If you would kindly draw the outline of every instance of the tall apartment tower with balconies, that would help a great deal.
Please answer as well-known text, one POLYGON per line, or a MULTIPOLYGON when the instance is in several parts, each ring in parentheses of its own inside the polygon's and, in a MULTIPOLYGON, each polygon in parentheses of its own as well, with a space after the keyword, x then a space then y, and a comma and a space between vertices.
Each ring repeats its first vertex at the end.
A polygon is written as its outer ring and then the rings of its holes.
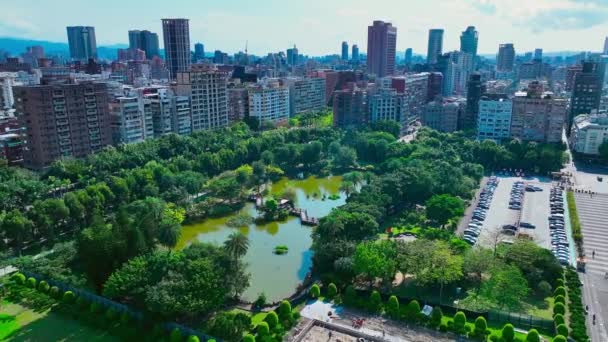
POLYGON ((374 74, 378 77, 382 77, 394 74, 395 68, 396 40, 397 32, 397 28, 390 23, 386 23, 382 21, 374 21, 372 26, 368 26, 367 64, 368 72, 374 74))
POLYGON ((103 147, 112 143, 108 97, 109 92, 105 83, 97 83, 85 82, 78 84, 61 84, 55 85, 21 86, 14 88, 16 109, 22 125, 25 129, 24 138, 25 147, 23 153, 25 167, 39 170, 49 166, 54 160, 64 157, 80 158, 94 152, 100 151, 103 147))

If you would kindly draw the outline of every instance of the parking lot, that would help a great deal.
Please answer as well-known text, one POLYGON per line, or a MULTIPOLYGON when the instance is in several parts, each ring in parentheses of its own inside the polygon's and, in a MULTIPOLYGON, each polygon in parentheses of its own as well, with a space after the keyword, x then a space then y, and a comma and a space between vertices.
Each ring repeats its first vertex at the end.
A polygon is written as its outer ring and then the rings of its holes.
MULTIPOLYGON (((485 192, 491 192, 491 199, 473 203, 474 208, 468 210, 466 219, 467 225, 463 236, 469 243, 486 247, 493 248, 499 242, 507 242, 512 241, 517 237, 528 237, 544 248, 555 251, 556 256, 558 254, 557 245, 565 245, 559 248, 559 252, 572 251, 572 242, 569 236, 564 243, 564 235, 568 235, 568 227, 562 227, 563 223, 558 223, 553 220, 551 230, 549 217, 552 213, 550 198, 553 198, 553 214, 564 215, 556 201, 561 195, 561 190, 556 190, 552 193, 552 184, 549 180, 530 177, 498 176, 493 184, 485 192), (489 203, 484 207, 483 203, 489 203)), ((568 261, 573 262, 574 258, 570 257, 568 261)))

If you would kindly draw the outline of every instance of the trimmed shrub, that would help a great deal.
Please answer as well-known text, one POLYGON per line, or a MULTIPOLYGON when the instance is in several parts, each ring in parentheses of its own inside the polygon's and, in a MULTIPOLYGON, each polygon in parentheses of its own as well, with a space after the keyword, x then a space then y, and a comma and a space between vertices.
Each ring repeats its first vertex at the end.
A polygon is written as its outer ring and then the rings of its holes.
POLYGON ((257 332, 258 336, 265 336, 269 334, 270 329, 268 323, 264 322, 262 322, 257 325, 257 332))
POLYGON ((540 342, 540 336, 537 330, 535 329, 531 329, 526 336, 525 342, 540 342))
POLYGON ((501 338, 497 335, 490 335, 489 339, 490 339, 491 342, 498 342, 500 339, 501 338))
POLYGON ((353 286, 354 285, 348 285, 345 291, 344 298, 343 298, 345 303, 349 305, 351 305, 355 304, 357 297, 356 291, 353 286))
POLYGON ((565 336, 561 335, 558 335, 554 337, 553 342, 567 342, 567 338, 565 336))
POLYGON ((283 300, 279 306, 278 310, 279 316, 282 320, 287 319, 291 319, 292 308, 290 302, 286 300, 283 300))
POLYGON ((514 340, 515 336, 515 332, 514 328, 512 324, 505 324, 502 329, 501 334, 502 339, 506 342, 511 342, 514 340))
POLYGON ((476 318, 475 322, 475 326, 474 333, 476 337, 485 339, 487 327, 487 323, 486 319, 482 316, 480 316, 476 318))
POLYGON ((292 314, 293 319, 296 320, 300 319, 301 317, 301 316, 300 312, 296 311, 293 311, 292 314))
POLYGON ((84 310, 88 309, 90 305, 89 304, 87 300, 83 297, 78 297, 75 302, 76 305, 79 309, 84 310))
POLYGON ((117 312, 114 309, 110 308, 106 311, 105 316, 105 317, 108 322, 112 322, 116 320, 118 316, 117 312))
POLYGON ((369 307, 370 311, 375 312, 380 312, 382 307, 382 300, 381 296, 379 292, 375 290, 373 290, 370 295, 369 307))
POLYGON ((399 316, 400 311, 399 310, 400 304, 398 299, 396 296, 392 295, 393 296, 390 296, 385 306, 385 310, 388 315, 392 318, 397 319, 399 316))
POLYGON ((441 323, 439 326, 439 330, 442 332, 446 332, 448 331, 448 327, 445 323, 441 323))
POLYGON ((564 304, 560 303, 556 303, 554 306, 553 311, 554 315, 558 314, 565 315, 566 310, 564 304))
POLYGON ((311 288, 309 292, 310 297, 314 299, 318 298, 320 295, 320 289, 318 285, 316 284, 314 284, 311 288))
POLYGON ((334 283, 330 283, 328 286, 327 291, 327 296, 329 299, 333 299, 336 295, 338 291, 336 286, 334 283))
POLYGON ((131 320, 130 314, 126 311, 122 313, 120 317, 120 323, 124 325, 128 325, 131 320))
POLYGON ((183 339, 181 332, 179 329, 176 328, 172 330, 169 337, 170 341, 171 342, 181 342, 183 339))
POLYGON ((466 322, 467 321, 466 316, 463 311, 458 311, 454 316, 454 324, 453 328, 456 333, 460 334, 464 334, 465 330, 466 322))
POLYGON ((565 297, 561 295, 559 295, 554 297, 554 302, 556 303, 560 303, 565 304, 566 302, 565 297))
POLYGON ((418 314, 419 314, 421 309, 419 303, 415 300, 411 300, 407 306, 405 310, 405 317, 407 320, 414 321, 417 319, 418 314))
POLYGON ((552 287, 548 282, 543 280, 544 281, 540 281, 536 287, 536 289, 537 293, 543 297, 545 297, 550 296, 552 291, 552 287))
POLYGON ((562 278, 558 278, 556 281, 556 287, 564 287, 565 283, 564 284, 564 279, 562 278))
POLYGON ((43 293, 48 293, 50 286, 46 281, 43 280, 39 282, 38 286, 38 290, 43 293))
POLYGON ((53 298, 55 299, 59 299, 60 293, 60 291, 58 287, 56 286, 52 286, 49 291, 49 295, 53 298))
POLYGON ((555 326, 557 326, 565 323, 565 319, 563 315, 561 314, 557 314, 553 316, 555 326))
POLYGON ((432 327, 436 327, 440 325, 443 317, 443 314, 441 309, 439 306, 435 306, 437 307, 434 307, 431 313, 431 316, 430 323, 432 327))
POLYGON ((76 297, 72 291, 66 291, 63 295, 62 301, 65 303, 70 304, 74 303, 76 298, 76 297))
POLYGON ((26 282, 26 286, 30 288, 36 288, 36 286, 37 282, 35 278, 31 277, 29 277, 26 282))
POLYGON ((19 272, 17 272, 10 277, 10 279, 17 283, 17 284, 22 285, 24 284, 26 280, 26 276, 19 272))
POLYGON ((564 287, 562 286, 560 286, 556 288, 554 292, 554 296, 560 296, 560 295, 565 297, 566 295, 566 291, 564 287))
POLYGON ((256 341, 255 336, 251 335, 252 334, 248 334, 243 337, 243 342, 254 342, 256 341))
POLYGON ((270 311, 266 316, 264 320, 268 325, 271 329, 275 327, 278 324, 279 320, 277 315, 274 311, 270 311))
POLYGON ((198 336, 192 335, 190 335, 187 339, 186 341, 189 342, 200 342, 200 338, 199 340, 198 336))
POLYGON ((565 324, 561 324, 556 327, 556 331, 558 335, 568 336, 569 332, 568 328, 565 324))

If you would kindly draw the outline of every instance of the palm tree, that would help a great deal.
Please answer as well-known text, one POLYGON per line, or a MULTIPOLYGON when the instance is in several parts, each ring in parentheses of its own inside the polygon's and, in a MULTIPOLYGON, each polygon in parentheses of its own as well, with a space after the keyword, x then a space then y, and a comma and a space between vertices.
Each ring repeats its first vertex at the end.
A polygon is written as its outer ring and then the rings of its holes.
POLYGON ((249 246, 250 242, 247 236, 240 232, 235 232, 230 234, 228 238, 224 243, 224 247, 229 254, 235 260, 239 259, 247 253, 249 246))

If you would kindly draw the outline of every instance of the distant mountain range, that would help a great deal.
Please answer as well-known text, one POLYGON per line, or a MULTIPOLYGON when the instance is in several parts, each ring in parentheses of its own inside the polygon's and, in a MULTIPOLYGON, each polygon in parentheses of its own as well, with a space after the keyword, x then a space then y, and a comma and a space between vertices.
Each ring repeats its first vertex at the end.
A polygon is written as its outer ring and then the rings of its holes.
MULTIPOLYGON (((12 56, 18 56, 25 51, 28 46, 39 45, 43 47, 46 55, 59 55, 69 57, 69 47, 67 43, 46 41, 42 40, 32 40, 7 37, 0 37, 0 51, 5 50, 12 56)), ((124 48, 128 48, 128 44, 112 44, 114 45, 98 46, 98 57, 101 59, 115 59, 117 56, 117 49, 124 48)))

